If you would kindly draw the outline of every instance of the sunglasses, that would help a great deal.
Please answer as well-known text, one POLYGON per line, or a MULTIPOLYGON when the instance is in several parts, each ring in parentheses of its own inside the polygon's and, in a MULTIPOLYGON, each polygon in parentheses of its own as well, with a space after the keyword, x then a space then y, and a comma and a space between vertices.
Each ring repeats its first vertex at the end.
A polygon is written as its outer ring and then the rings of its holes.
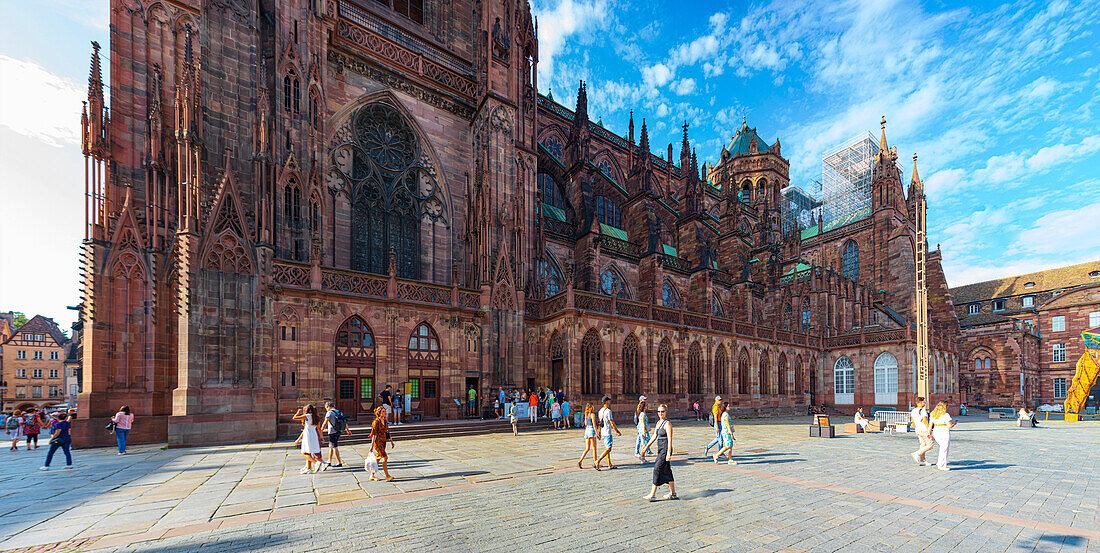
POLYGON ((656 412, 661 413, 665 413, 666 411, 662 409, 663 410, 659 410, 656 412))

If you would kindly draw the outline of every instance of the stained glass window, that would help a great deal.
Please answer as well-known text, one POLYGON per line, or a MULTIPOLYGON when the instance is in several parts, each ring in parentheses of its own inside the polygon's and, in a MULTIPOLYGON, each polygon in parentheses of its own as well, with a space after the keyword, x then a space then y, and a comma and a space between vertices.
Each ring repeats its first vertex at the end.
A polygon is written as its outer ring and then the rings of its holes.
POLYGON ((853 280, 858 280, 859 276, 859 248, 855 241, 850 240, 845 243, 842 254, 843 258, 843 262, 842 273, 844 277, 853 280))
POLYGON ((540 261, 540 275, 542 279, 544 287, 545 297, 551 297, 563 291, 564 287, 564 281, 555 264, 547 259, 540 261))
POLYGON ((413 332, 410 337, 409 346, 409 350, 434 352, 439 350, 439 344, 435 334, 426 323, 420 323, 413 332))
POLYGON ((612 200, 604 196, 597 196, 596 201, 597 217, 599 222, 605 224, 619 228, 622 228, 621 215, 619 209, 612 200))
POLYGON ((638 393, 639 374, 638 351, 638 341, 634 334, 630 334, 624 342, 622 356, 623 394, 633 394, 638 393))
POLYGON ((811 322, 811 312, 810 301, 808 297, 804 297, 802 300, 802 325, 804 329, 809 329, 811 322))
POLYGON ((600 289, 603 294, 615 296, 624 299, 629 299, 629 295, 624 281, 618 272, 608 267, 601 275, 600 280, 600 289))
POLYGON ((681 305, 679 296, 672 284, 666 281, 664 284, 662 292, 662 301, 664 306, 673 309, 679 309, 681 305))
POLYGON ((542 142, 543 147, 551 154, 559 160, 563 159, 563 147, 560 141, 553 135, 548 135, 542 142))
POLYGON ((586 334, 583 339, 581 347, 582 381, 582 394, 597 394, 601 392, 600 364, 600 342, 599 333, 594 329, 590 329, 586 334))
POLYGON ((613 163, 609 159, 605 158, 601 158, 596 165, 608 178, 614 182, 618 182, 617 176, 617 172, 615 171, 613 163))
POLYGON ((658 393, 663 394, 669 394, 674 393, 674 382, 672 354, 672 349, 669 341, 666 337, 660 344, 657 353, 657 380, 658 393))

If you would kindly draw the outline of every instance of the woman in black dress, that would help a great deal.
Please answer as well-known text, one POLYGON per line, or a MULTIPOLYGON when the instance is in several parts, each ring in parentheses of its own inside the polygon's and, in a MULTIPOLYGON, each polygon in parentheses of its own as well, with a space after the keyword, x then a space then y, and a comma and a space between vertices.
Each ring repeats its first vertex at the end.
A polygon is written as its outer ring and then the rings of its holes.
POLYGON ((675 490, 674 479, 671 469, 673 431, 670 423, 667 419, 667 405, 661 404, 657 410, 659 420, 655 426, 653 436, 644 450, 650 448, 656 441, 657 447, 657 453, 653 470, 653 481, 650 493, 643 498, 651 502, 656 500, 655 496, 658 487, 667 483, 671 492, 664 499, 678 499, 675 490))

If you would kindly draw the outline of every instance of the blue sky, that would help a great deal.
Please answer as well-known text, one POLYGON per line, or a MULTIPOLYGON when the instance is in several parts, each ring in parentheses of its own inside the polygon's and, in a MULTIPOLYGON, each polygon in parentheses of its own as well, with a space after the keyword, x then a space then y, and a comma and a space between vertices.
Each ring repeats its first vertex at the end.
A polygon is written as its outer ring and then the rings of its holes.
MULTIPOLYGON (((780 138, 796 185, 820 178, 820 153, 859 133, 878 132, 879 117, 886 116, 889 143, 896 146, 907 178, 914 151, 929 194, 930 243, 942 245, 949 284, 957 285, 1100 258, 1100 46, 1100 2, 957 3, 888 1, 739 3, 602 0, 534 0, 540 39, 540 89, 572 108, 578 79, 588 80, 589 113, 615 132, 625 134, 629 109, 648 120, 654 149, 659 155, 669 142, 679 145, 680 124, 686 118, 701 161, 714 161, 744 116, 769 141, 780 138)), ((107 0, 59 0, 36 2, 0 0, 5 26, 0 41, 0 308, 54 316, 65 328, 72 321, 79 276, 78 246, 83 234, 83 160, 79 150, 79 108, 85 94, 91 39, 107 45, 107 0)))

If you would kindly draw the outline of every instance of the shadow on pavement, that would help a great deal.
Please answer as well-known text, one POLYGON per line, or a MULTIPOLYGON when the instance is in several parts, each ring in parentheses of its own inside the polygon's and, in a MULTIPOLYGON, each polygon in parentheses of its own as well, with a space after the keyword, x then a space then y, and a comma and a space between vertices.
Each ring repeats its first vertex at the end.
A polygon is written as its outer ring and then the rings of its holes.
MULTIPOLYGON (((147 548, 142 544, 136 548, 145 553, 188 553, 196 551, 201 547, 201 551, 216 551, 220 553, 228 553, 263 550, 278 546, 286 546, 290 541, 286 535, 280 534, 267 534, 260 544, 255 536, 230 539, 218 539, 215 543, 197 547, 194 543, 179 545, 159 545, 147 548)), ((131 544, 131 548, 136 547, 131 544)))
POLYGON ((1003 469, 1017 466, 1018 465, 1007 463, 997 463, 986 460, 961 460, 963 461, 951 462, 949 464, 952 470, 1003 469))
POLYGON ((685 493, 678 494, 680 498, 685 500, 705 498, 714 496, 720 493, 727 493, 733 490, 721 488, 723 489, 692 490, 685 493))

